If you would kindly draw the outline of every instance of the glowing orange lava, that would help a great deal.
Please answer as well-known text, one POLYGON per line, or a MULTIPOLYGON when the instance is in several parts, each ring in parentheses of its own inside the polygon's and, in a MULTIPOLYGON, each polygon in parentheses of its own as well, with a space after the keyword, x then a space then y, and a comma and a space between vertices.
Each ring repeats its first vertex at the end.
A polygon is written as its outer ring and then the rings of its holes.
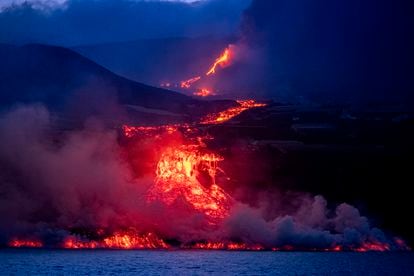
POLYGON ((200 75, 195 77, 191 78, 187 80, 181 81, 180 86, 180 87, 185 89, 189 89, 192 85, 193 84, 201 79, 200 75))
POLYGON ((203 153, 200 145, 183 145, 179 147, 168 148, 164 151, 157 165, 156 178, 155 184, 150 189, 147 196, 148 201, 160 200, 168 205, 173 204, 178 198, 183 198, 197 210, 213 220, 225 218, 228 214, 232 201, 231 197, 222 190, 215 182, 216 175, 218 168, 217 163, 223 159, 218 155, 211 153, 203 153), (201 173, 210 178, 210 187, 207 188, 200 183, 198 179, 201 173))
POLYGON ((185 246, 184 248, 191 249, 213 250, 217 250, 244 251, 258 251, 265 250, 264 246, 258 245, 248 245, 244 243, 226 242, 204 242, 202 243, 197 243, 193 245, 189 246, 185 246))
POLYGON ((359 252, 378 251, 382 252, 391 250, 390 249, 390 245, 388 243, 374 242, 365 242, 359 247, 355 249, 354 250, 354 251, 359 252))
POLYGON ((203 89, 198 89, 197 91, 193 93, 193 95, 201 97, 206 97, 215 95, 215 94, 212 90, 205 88, 201 88, 203 89))
POLYGON ((214 63, 210 68, 206 74, 208 76, 216 73, 217 66, 223 67, 222 68, 227 66, 230 65, 232 58, 233 52, 232 54, 231 48, 231 44, 229 47, 225 49, 223 53, 216 59, 214 63))
POLYGON ((37 240, 21 239, 16 239, 18 238, 11 240, 8 245, 10 246, 8 247, 25 247, 38 248, 43 247, 43 243, 41 241, 37 240))
POLYGON ((122 128, 123 133, 127 138, 131 138, 138 134, 140 134, 144 136, 148 136, 153 137, 160 133, 164 133, 165 132, 169 134, 176 132, 179 128, 184 130, 187 131, 191 131, 190 126, 186 124, 179 125, 173 124, 169 124, 171 125, 149 126, 133 126, 123 125, 122 128))
POLYGON ((224 111, 217 113, 210 114, 203 118, 201 122, 201 124, 220 124, 225 122, 237 116, 243 112, 249 109, 266 106, 266 104, 260 103, 255 102, 257 101, 251 100, 240 100, 236 102, 238 102, 239 106, 233 107, 230 108, 224 111))
MULTIPOLYGON (((159 200, 168 205, 172 205, 177 199, 183 198, 197 211, 206 215, 213 224, 219 219, 223 219, 227 216, 233 201, 231 197, 222 188, 216 184, 216 175, 219 170, 218 163, 224 159, 216 154, 207 151, 203 148, 202 137, 196 137, 193 144, 185 144, 173 147, 168 147, 163 151, 157 164, 155 184, 148 190, 147 199, 151 201, 159 200), (209 178, 209 186, 202 185, 198 179, 202 176, 209 178)), ((253 100, 248 100, 244 101, 238 101, 239 106, 231 108, 225 111, 207 116, 200 124, 218 124, 230 119, 244 111, 251 108, 264 106, 264 104, 257 103, 253 100)), ((132 137, 140 133, 146 135, 153 135, 157 132, 162 131, 170 133, 183 129, 187 132, 194 128, 189 125, 166 125, 162 126, 135 127, 123 126, 123 131, 126 137, 132 137)))
MULTIPOLYGON (((189 205, 193 210, 206 216, 209 225, 214 227, 228 217, 234 202, 233 198, 224 191, 216 182, 216 174, 221 171, 218 165, 223 159, 220 155, 207 150, 207 145, 203 142, 207 136, 201 136, 196 122, 192 124, 184 124, 153 126, 141 126, 135 127, 123 126, 123 131, 126 137, 143 136, 155 137, 160 133, 173 133, 178 131, 183 134, 184 142, 174 146, 168 145, 161 150, 155 172, 155 181, 146 194, 146 199, 150 202, 159 201, 175 209, 184 199, 186 211, 189 205)), ((376 241, 365 242, 360 247, 351 247, 340 244, 334 244, 328 248, 298 248, 289 244, 271 248, 257 244, 253 245, 241 242, 208 240, 188 245, 189 244, 180 245, 179 248, 190 249, 219 250, 246 250, 250 251, 261 250, 284 251, 302 250, 335 252, 340 251, 354 251, 358 252, 377 251, 389 251, 393 245, 376 241)), ((167 243, 152 234, 142 235, 132 235, 128 233, 117 233, 100 241, 83 241, 78 238, 71 237, 65 241, 65 248, 115 248, 128 249, 171 248, 167 243)), ((229 120, 249 109, 266 106, 253 100, 238 100, 238 106, 216 113, 208 115, 201 120, 200 124, 220 124, 229 120)), ((409 250, 404 241, 396 238, 395 243, 402 250, 409 250)))
POLYGON ((80 238, 74 236, 70 236, 66 238, 63 244, 63 247, 69 249, 92 249, 99 248, 122 249, 167 249, 171 247, 153 233, 148 233, 143 235, 139 235, 135 233, 128 232, 124 233, 122 232, 118 232, 114 234, 99 241, 89 240, 84 241, 80 238))

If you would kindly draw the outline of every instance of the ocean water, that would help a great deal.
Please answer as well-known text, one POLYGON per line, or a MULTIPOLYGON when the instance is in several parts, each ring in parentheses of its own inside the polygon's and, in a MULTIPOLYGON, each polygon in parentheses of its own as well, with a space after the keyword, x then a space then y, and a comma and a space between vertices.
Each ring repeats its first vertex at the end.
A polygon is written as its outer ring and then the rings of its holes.
POLYGON ((342 252, 335 253, 309 252, 241 252, 184 250, 180 251, 129 251, 107 250, 56 250, 34 249, 1 249, 0 254, 0 275, 86 275, 135 275, 139 274, 148 275, 366 275, 414 275, 414 253, 408 252, 389 252, 385 253, 373 252, 362 253, 342 252))

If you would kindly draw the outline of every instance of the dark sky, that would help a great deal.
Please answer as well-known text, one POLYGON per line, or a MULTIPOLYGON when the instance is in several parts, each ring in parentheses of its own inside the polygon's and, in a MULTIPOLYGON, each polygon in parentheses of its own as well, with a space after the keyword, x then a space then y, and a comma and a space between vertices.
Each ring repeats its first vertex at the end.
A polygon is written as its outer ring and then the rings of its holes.
POLYGON ((200 36, 211 35, 222 36, 237 33, 243 10, 250 4, 251 0, 220 0, 184 1, 160 1, 118 0, 34 0, 23 3, 19 0, 1 0, 0 5, 0 43, 27 43, 36 42, 71 46, 81 44, 89 44, 120 41, 129 41, 144 38, 155 38, 185 36, 200 36))
POLYGON ((210 35, 221 36, 235 35, 250 48, 259 53, 259 62, 247 63, 242 69, 234 68, 242 73, 230 79, 245 88, 252 87, 249 91, 269 97, 306 98, 328 101, 352 101, 413 102, 414 96, 413 68, 414 60, 414 19, 412 5, 407 0, 312 0, 204 0, 192 2, 184 1, 94 0, 31 0, 22 5, 23 0, 0 0, 0 43, 22 44, 35 42, 70 46, 111 42, 131 41, 143 38, 194 37, 210 35))
POLYGON ((337 0, 333 1, 319 0, 280 0, 274 1, 254 0, 247 11, 243 25, 244 34, 251 47, 261 48, 265 53, 264 68, 260 77, 267 93, 279 96, 302 96, 319 100, 360 102, 369 101, 389 103, 393 101, 400 103, 414 100, 413 66, 414 62, 414 25, 413 6, 410 1, 400 0, 337 0))

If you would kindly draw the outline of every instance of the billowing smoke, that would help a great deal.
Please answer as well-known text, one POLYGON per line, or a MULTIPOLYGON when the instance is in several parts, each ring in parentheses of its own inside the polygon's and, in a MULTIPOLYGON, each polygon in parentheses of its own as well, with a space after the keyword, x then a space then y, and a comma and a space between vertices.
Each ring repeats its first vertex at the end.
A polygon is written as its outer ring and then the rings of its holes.
POLYGON ((280 196, 270 195, 254 204, 233 201, 227 216, 213 225, 206 215, 193 209, 190 204, 180 197, 171 205, 159 200, 149 202, 145 197, 149 188, 154 184, 154 174, 161 147, 179 145, 185 138, 179 133, 168 137, 167 142, 151 137, 128 143, 123 142, 117 130, 106 128, 96 120, 86 120, 83 129, 60 131, 56 130, 55 120, 45 108, 39 105, 18 107, 2 115, 0 121, 0 239, 3 246, 15 238, 30 238, 40 240, 47 246, 61 246, 69 235, 92 240, 121 230, 132 229, 140 233, 154 233, 163 240, 175 241, 171 244, 193 244, 197 242, 218 242, 235 241, 250 245, 260 245, 266 248, 297 249, 331 249, 338 245, 345 249, 384 249, 396 248, 396 244, 378 229, 371 227, 366 217, 362 216, 357 209, 347 204, 340 204, 334 211, 328 210, 326 200, 320 196, 299 195, 294 198, 296 208, 284 208, 278 201, 280 196))
POLYGON ((247 242, 269 245, 276 247, 291 246, 295 248, 313 248, 320 249, 331 248, 333 244, 340 244, 346 247, 353 248, 357 248, 368 242, 372 242, 387 243, 388 242, 383 232, 376 228, 371 228, 366 217, 361 216, 357 209, 345 203, 341 204, 333 211, 328 210, 326 200, 321 196, 312 197, 306 196, 302 196, 300 206, 298 210, 292 214, 278 215, 265 219, 266 215, 262 209, 254 208, 244 205, 239 205, 233 209, 232 214, 226 223, 226 228, 231 236, 236 237, 240 237, 247 242))

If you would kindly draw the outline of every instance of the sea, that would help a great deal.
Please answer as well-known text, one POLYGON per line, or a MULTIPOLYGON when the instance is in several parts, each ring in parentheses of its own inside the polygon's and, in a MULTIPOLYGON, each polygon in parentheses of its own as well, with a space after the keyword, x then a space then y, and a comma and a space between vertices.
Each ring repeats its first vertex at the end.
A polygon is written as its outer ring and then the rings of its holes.
POLYGON ((266 252, 226 251, 180 250, 174 251, 144 250, 59 250, 37 249, 0 249, 0 275, 365 275, 414 275, 414 252, 368 252, 364 253, 348 252, 266 252))

